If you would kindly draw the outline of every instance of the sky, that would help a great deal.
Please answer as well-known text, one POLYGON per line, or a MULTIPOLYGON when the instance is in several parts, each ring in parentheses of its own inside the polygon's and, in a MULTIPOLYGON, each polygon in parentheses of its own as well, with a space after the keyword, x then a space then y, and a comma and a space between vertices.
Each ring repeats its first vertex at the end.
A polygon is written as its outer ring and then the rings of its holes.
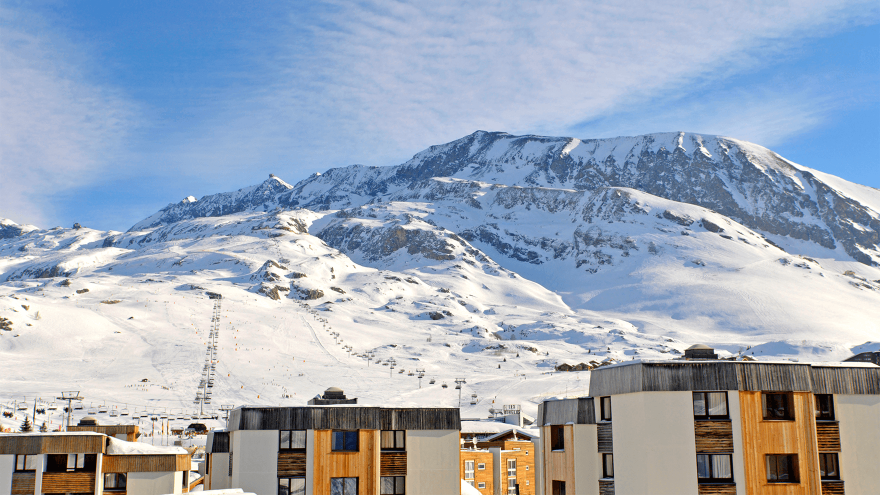
POLYGON ((479 130, 587 138, 678 131, 725 135, 761 144, 794 162, 880 189, 880 5, 875 1, 701 1, 557 1, 411 2, 390 0, 262 2, 218 1, 1 1, 0 6, 0 217, 44 227, 81 225, 104 230, 123 230, 172 202, 257 184, 273 173, 291 184, 329 168, 353 164, 396 165, 431 145, 449 142, 479 130))

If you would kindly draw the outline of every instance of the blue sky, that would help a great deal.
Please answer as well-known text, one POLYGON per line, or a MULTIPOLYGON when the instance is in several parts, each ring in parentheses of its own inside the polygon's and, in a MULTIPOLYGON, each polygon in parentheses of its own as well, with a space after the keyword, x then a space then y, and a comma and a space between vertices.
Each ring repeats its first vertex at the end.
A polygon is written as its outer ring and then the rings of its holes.
POLYGON ((874 1, 799 2, 701 2, 695 6, 658 1, 531 2, 508 1, 412 3, 386 0, 314 2, 60 1, 4 2, 0 5, 0 217, 47 227, 78 222, 94 228, 124 230, 168 203, 259 183, 271 172, 292 183, 320 170, 349 164, 390 165, 400 163, 426 147, 462 137, 478 129, 590 138, 678 130, 727 135, 764 145, 796 162, 880 189, 880 8, 874 1))

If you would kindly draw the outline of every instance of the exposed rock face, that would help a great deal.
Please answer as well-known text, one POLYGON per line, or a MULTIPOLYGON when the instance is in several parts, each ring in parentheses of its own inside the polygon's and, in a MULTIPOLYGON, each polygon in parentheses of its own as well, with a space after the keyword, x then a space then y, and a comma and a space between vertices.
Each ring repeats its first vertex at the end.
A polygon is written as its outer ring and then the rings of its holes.
MULTIPOLYGON (((424 150, 402 165, 391 167, 353 166, 333 169, 305 180, 291 187, 274 178, 254 187, 169 206, 131 229, 139 230, 187 218, 220 215, 235 211, 298 207, 319 210, 355 207, 381 200, 402 200, 416 195, 427 201, 457 196, 475 209, 482 203, 466 192, 480 185, 476 181, 531 188, 555 188, 559 208, 566 208, 566 201, 573 199, 564 190, 597 192, 607 188, 632 188, 674 201, 702 206, 758 231, 814 243, 829 249, 841 247, 854 259, 867 264, 880 264, 880 191, 826 177, 815 171, 789 162, 763 147, 729 138, 683 133, 660 133, 641 136, 593 140, 513 135, 480 131, 456 141, 424 150), (445 177, 463 179, 467 181, 447 181, 425 189, 426 180, 445 177)), ((420 241, 399 230, 382 234, 384 244, 376 252, 400 249, 399 244, 420 241)), ((664 213, 685 227, 700 219, 677 217, 675 210, 664 213)), ((529 259, 528 250, 510 248, 513 257, 529 259)), ((474 238, 490 235, 486 232, 473 232, 474 238)))
POLYGON ((37 229, 36 227, 29 225, 20 225, 8 219, 0 219, 0 239, 9 239, 20 236, 37 229))

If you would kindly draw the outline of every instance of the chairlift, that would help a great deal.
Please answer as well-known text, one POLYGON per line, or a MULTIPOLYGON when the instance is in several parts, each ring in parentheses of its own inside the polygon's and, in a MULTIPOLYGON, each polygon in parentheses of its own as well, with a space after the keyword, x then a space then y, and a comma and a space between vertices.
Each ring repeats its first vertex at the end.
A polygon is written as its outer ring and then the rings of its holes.
POLYGON ((19 405, 18 408, 19 411, 27 411, 28 409, 28 405, 26 404, 21 404, 23 405, 19 405))
POLYGON ((168 419, 168 415, 165 413, 164 413, 160 415, 160 419, 164 419, 162 420, 168 419))
POLYGON ((444 382, 443 384, 442 382, 442 388, 446 389, 447 387, 448 389, 448 385, 444 382))
POLYGON ((129 416, 129 410, 126 408, 125 408, 120 411, 121 416, 129 416))
POLYGON ((410 371, 408 374, 408 376, 414 376, 414 372, 410 371))
POLYGON ((98 413, 102 414, 106 414, 108 412, 108 408, 105 406, 103 405, 98 407, 98 413))
POLYGON ((429 384, 433 384, 432 385, 436 383, 436 380, 432 378, 429 380, 429 384))
POLYGON ((459 390, 461 389, 461 385, 457 383, 455 387, 455 389, 459 390))
POLYGON ((114 409, 110 411, 110 416, 113 417, 117 417, 119 416, 119 412, 115 409, 114 409))
POLYGON ((73 405, 73 409, 76 410, 82 410, 84 407, 82 402, 75 402, 73 405))
POLYGON ((86 412, 86 414, 90 415, 94 415, 97 414, 97 409, 91 408, 89 408, 86 412))
POLYGON ((52 411, 56 411, 58 409, 55 403, 53 402, 48 406, 48 410, 52 411))

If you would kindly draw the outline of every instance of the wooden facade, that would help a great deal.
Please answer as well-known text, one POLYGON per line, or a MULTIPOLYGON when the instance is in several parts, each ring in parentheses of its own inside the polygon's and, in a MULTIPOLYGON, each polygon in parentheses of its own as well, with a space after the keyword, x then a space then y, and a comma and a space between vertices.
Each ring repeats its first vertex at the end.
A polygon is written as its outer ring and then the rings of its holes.
POLYGON ((48 434, 44 435, 30 434, 13 434, 11 435, 0 435, 0 455, 11 455, 15 454, 22 455, 82 453, 104 453, 106 436, 98 434, 84 434, 80 435, 62 434, 48 434))
POLYGON ((380 476, 406 476, 407 472, 407 452, 382 452, 380 455, 380 476))
POLYGON ((597 424, 597 442, 598 452, 603 453, 613 453, 613 439, 612 422, 602 422, 597 424))
POLYGON ((710 421, 698 420, 694 422, 695 435, 696 453, 727 453, 734 451, 733 445, 732 422, 729 420, 712 420, 710 421))
POLYGON ((821 495, 845 495, 844 486, 844 481, 821 481, 822 488, 821 495))
POLYGON ((186 471, 190 470, 191 466, 191 456, 188 454, 127 454, 123 455, 103 455, 102 468, 103 473, 155 472, 163 472, 186 471))
MULTIPOLYGON (((494 468, 499 470, 500 474, 501 487, 500 491, 503 495, 507 493, 508 473, 508 460, 512 459, 516 461, 516 482, 519 486, 519 495, 535 495, 537 492, 535 470, 535 454, 533 449, 523 448, 520 450, 502 450, 500 453, 500 465, 494 468)), ((530 442, 509 442, 512 443, 534 445, 530 442)))
POLYGON ((484 495, 494 495, 494 475, 493 456, 491 452, 487 450, 460 450, 460 477, 466 481, 473 481, 474 487, 484 495), (465 461, 474 461, 474 478, 465 478, 465 461), (479 488, 480 483, 485 483, 485 488, 479 488), (481 464, 485 467, 482 469, 478 469, 481 464))
POLYGON ((818 447, 815 434, 814 396, 809 392, 799 392, 791 394, 794 408, 794 421, 764 420, 763 415, 761 392, 744 391, 739 393, 742 426, 744 470, 747 493, 758 495, 806 495, 821 493, 821 486, 818 473, 818 447), (765 458, 767 454, 796 454, 799 466, 799 483, 772 483, 767 480, 765 458))
POLYGON ((736 495, 736 484, 700 484, 698 487, 698 495, 736 495))
POLYGON ((459 408, 400 408, 311 406, 309 407, 255 407, 239 408, 232 411, 229 418, 229 430, 328 430, 337 429, 360 430, 461 430, 459 408))
POLYGON ((551 438, 551 427, 547 426, 541 427, 543 441, 541 442, 542 450, 542 461, 545 467, 543 481, 545 494, 553 494, 552 484, 553 480, 566 482, 566 493, 577 493, 575 484, 574 434, 573 425, 563 425, 562 430, 565 450, 553 451, 550 442, 546 440, 551 438))
POLYGON ((613 480, 599 480, 598 485, 599 483, 599 495, 615 495, 615 486, 613 480))
POLYGON ((287 477, 305 477, 307 469, 307 455, 305 451, 283 451, 278 454, 277 467, 278 477, 286 478, 287 477))
POLYGON ((131 442, 136 441, 139 435, 139 425, 78 425, 67 427, 67 432, 91 432, 100 433, 108 436, 117 437, 117 435, 125 435, 125 440, 131 442))
POLYGON ((595 408, 593 397, 582 397, 570 399, 544 401, 539 406, 538 416, 536 422, 538 426, 552 425, 575 424, 596 424, 595 408))
MULTIPOLYGON (((359 493, 378 493, 379 489, 380 466, 376 460, 379 456, 380 446, 380 437, 379 430, 360 429, 359 434, 359 450, 355 452, 334 452, 331 448, 332 430, 316 430, 314 444, 313 489, 313 493, 319 494, 330 493, 331 478, 338 477, 359 477, 359 493)), ((359 409, 363 408, 346 408, 336 410, 359 409)))
POLYGON ((56 473, 46 472, 42 474, 42 488, 41 493, 46 494, 81 493, 94 493, 95 489, 96 473, 90 473, 62 472, 56 473))

